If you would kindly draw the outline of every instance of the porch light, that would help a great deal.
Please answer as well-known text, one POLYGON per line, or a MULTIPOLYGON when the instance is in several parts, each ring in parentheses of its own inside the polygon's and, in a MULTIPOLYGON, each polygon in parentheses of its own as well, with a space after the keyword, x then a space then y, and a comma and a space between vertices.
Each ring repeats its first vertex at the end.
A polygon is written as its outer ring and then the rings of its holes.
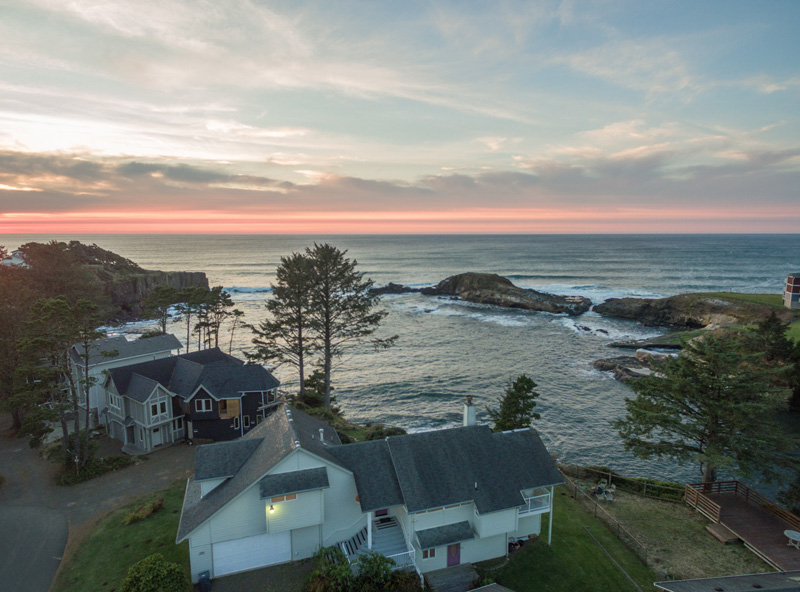
POLYGON ((269 513, 271 514, 275 512, 274 506, 271 504, 269 508, 269 513))

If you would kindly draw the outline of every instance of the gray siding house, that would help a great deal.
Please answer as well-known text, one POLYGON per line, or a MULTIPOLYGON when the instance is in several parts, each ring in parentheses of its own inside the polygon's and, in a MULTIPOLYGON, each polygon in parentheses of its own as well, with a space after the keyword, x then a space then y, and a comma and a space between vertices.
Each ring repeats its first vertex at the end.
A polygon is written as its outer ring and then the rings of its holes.
POLYGON ((209 441, 231 440, 245 435, 266 417, 270 407, 275 405, 279 381, 262 366, 248 364, 215 348, 113 369, 109 373, 104 385, 108 411, 105 417, 110 435, 124 444, 127 452, 147 452, 158 446, 169 444, 186 439, 197 439, 209 441))
POLYGON ((372 550, 392 558, 398 566, 422 573, 464 563, 506 556, 509 542, 541 534, 541 515, 552 511, 554 485, 564 482, 537 434, 532 428, 494 434, 487 425, 473 425, 474 409, 465 405, 464 427, 389 437, 384 440, 342 445, 332 427, 284 404, 240 441, 197 447, 195 473, 188 481, 176 542, 189 541, 192 580, 196 582, 202 572, 208 571, 212 578, 278 563, 310 557, 318 548, 338 544, 352 561, 372 550))
MULTIPOLYGON (((169 357, 172 353, 181 349, 181 343, 174 335, 168 334, 129 341, 125 336, 121 336, 99 339, 93 342, 88 352, 88 377, 95 380, 89 390, 88 403, 82 392, 79 404, 83 410, 89 410, 92 425, 100 424, 100 415, 107 410, 104 383, 107 371, 117 368, 169 357)), ((70 359, 73 373, 77 384, 81 383, 86 373, 87 363, 82 354, 84 349, 77 344, 70 349, 70 359)))

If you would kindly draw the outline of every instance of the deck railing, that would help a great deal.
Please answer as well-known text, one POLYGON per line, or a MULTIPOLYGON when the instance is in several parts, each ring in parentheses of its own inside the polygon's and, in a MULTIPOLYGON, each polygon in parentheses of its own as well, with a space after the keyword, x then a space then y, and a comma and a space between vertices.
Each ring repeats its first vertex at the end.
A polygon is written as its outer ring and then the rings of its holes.
POLYGON ((525 499, 526 504, 519 507, 519 516, 525 515, 539 513, 549 510, 550 504, 550 492, 543 494, 526 498, 525 499))
POLYGON ((733 494, 744 498, 747 502, 762 508, 794 528, 792 529, 800 530, 800 518, 777 504, 757 491, 738 481, 719 481, 707 483, 686 484, 686 500, 688 504, 696 508, 715 522, 721 522, 721 507, 706 496, 710 494, 733 494))

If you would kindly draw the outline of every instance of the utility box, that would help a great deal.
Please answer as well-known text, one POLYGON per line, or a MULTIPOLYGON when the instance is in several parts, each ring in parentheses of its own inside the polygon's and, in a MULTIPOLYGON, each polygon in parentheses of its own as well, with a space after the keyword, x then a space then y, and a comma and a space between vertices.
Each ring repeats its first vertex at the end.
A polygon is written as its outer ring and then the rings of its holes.
POLYGON ((210 571, 204 571, 199 574, 198 581, 200 592, 210 592, 211 590, 210 571))

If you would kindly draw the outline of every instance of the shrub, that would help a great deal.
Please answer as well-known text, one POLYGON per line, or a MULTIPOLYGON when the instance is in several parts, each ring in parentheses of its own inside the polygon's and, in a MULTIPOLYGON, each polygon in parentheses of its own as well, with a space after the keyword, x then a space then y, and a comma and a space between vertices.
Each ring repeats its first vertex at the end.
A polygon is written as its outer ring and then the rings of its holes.
POLYGON ((402 435, 407 433, 405 430, 399 427, 391 426, 386 426, 381 424, 370 425, 365 434, 365 440, 379 440, 384 439, 389 436, 402 435))
POLYGON ((122 523, 128 525, 142 521, 163 507, 163 497, 158 497, 152 502, 140 505, 134 512, 129 513, 123 518, 122 523))
POLYGON ((393 560, 386 557, 371 550, 369 553, 363 554, 358 557, 357 567, 356 588, 359 592, 381 592, 384 588, 388 586, 392 578, 392 569, 395 564, 393 560))
POLYGON ((161 554, 153 554, 141 560, 130 568, 120 588, 120 592, 186 592, 188 583, 179 565, 175 563, 167 562, 161 554))
POLYGON ((57 484, 63 486, 67 486, 77 484, 100 476, 104 474, 124 468, 131 465, 135 462, 133 458, 126 456, 116 456, 114 457, 92 459, 76 474, 74 471, 74 465, 65 468, 64 471, 58 479, 57 484))

